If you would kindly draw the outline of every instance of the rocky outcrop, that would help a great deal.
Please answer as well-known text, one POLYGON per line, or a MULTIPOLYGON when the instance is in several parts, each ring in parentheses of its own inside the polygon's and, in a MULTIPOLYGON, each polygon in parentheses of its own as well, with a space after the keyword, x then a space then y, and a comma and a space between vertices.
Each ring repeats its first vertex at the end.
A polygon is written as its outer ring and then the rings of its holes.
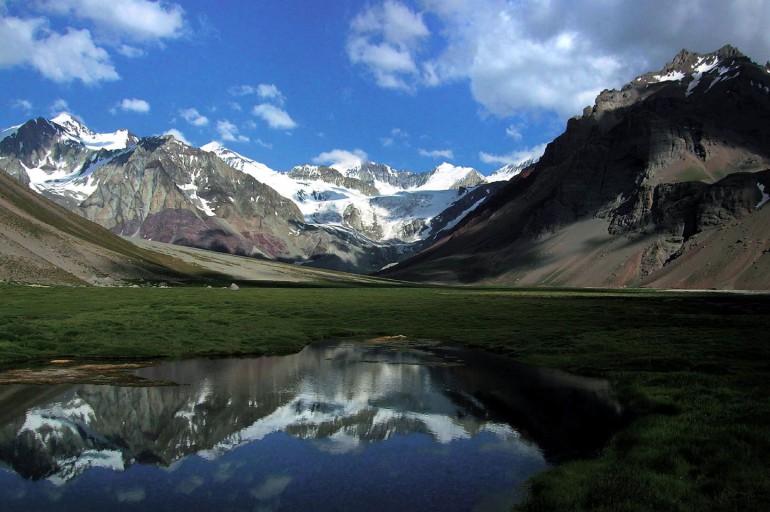
POLYGON ((332 168, 324 166, 313 166, 306 165, 295 167, 286 174, 295 180, 320 180, 327 183, 358 191, 365 195, 370 196, 378 195, 380 193, 375 186, 365 183, 359 179, 344 176, 342 173, 332 168))

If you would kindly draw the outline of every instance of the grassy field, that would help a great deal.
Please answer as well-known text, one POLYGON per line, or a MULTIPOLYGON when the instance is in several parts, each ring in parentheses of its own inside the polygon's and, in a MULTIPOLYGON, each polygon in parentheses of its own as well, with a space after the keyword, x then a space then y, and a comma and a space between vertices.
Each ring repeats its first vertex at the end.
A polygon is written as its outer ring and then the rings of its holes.
POLYGON ((501 353, 526 362, 609 379, 635 418, 596 459, 571 462, 556 467, 532 479, 530 500, 520 507, 524 510, 770 510, 770 296, 636 291, 503 290, 446 288, 306 287, 219 289, 195 288, 33 288, 0 284, 0 366, 9 367, 32 365, 56 357, 97 358, 180 357, 215 354, 261 354, 297 351, 310 341, 343 337, 397 335, 457 342, 501 353))

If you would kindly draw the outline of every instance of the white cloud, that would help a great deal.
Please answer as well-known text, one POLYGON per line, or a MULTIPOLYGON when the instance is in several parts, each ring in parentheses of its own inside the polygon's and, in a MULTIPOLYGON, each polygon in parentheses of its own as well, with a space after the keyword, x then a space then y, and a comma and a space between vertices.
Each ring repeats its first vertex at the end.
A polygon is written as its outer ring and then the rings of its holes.
POLYGON ((244 96, 254 94, 265 100, 271 101, 279 105, 283 105, 285 102, 285 98, 277 86, 273 84, 258 84, 257 86, 245 85, 233 86, 228 89, 229 94, 236 96, 244 96))
POLYGON ((438 159, 441 158, 448 160, 453 160, 454 158, 453 151, 449 149, 439 150, 427 150, 420 148, 419 153, 421 156, 438 159))
POLYGON ((30 111, 33 107, 32 103, 28 100, 24 99, 19 99, 11 101, 11 108, 18 109, 26 111, 30 111))
POLYGON ((124 44, 117 48, 117 52, 125 57, 130 58, 137 58, 142 56, 145 54, 144 50, 128 45, 124 44))
POLYGON ((228 89, 229 94, 236 96, 243 96, 253 94, 256 92, 256 88, 250 85, 242 85, 238 86, 233 86, 228 89))
POLYGON ((521 112, 547 110, 565 117, 579 114, 583 107, 593 103, 596 95, 604 88, 619 87, 645 71, 659 69, 683 47, 702 53, 713 51, 728 43, 735 45, 756 61, 763 62, 770 59, 770 32, 766 29, 770 15, 770 3, 765 0, 744 0, 733 2, 714 0, 687 1, 672 3, 666 0, 614 0, 610 2, 575 2, 571 0, 420 0, 421 12, 414 11, 393 0, 363 8, 350 24, 347 49, 350 62, 367 67, 378 85, 385 88, 412 89, 421 86, 437 86, 454 81, 468 82, 473 98, 489 113, 500 116, 510 116, 521 112), (429 15, 436 28, 431 35, 423 21, 429 15), (427 48, 439 49, 428 55, 427 48))
POLYGON ((49 113, 50 117, 54 117, 62 113, 68 113, 78 120, 83 122, 82 117, 73 112, 68 102, 62 98, 58 98, 50 105, 49 109, 49 113))
POLYGON ((208 125, 209 120, 206 116, 202 115, 194 108, 188 108, 179 110, 179 114, 184 120, 193 125, 200 127, 208 125))
POLYGON ((77 30, 70 28, 64 33, 51 32, 45 19, 40 18, 22 19, 14 17, 0 18, 0 60, 0 69, 23 65, 31 66, 47 78, 55 82, 64 83, 80 80, 87 85, 109 80, 116 80, 120 77, 111 62, 108 53, 95 45, 88 30, 77 30))
POLYGON ((285 101, 284 97, 280 90, 273 84, 259 84, 256 89, 256 92, 259 97, 267 100, 271 100, 275 102, 279 105, 283 105, 285 101))
POLYGON ((479 157, 482 162, 489 164, 499 164, 503 165, 512 164, 519 164, 527 160, 541 157, 545 150, 547 144, 541 144, 534 147, 522 150, 514 151, 510 153, 502 155, 497 155, 484 152, 479 152, 479 157))
POLYGON ((298 126, 297 124, 285 110, 268 103, 262 103, 254 107, 253 113, 261 118, 268 123, 269 127, 273 129, 277 129, 290 130, 298 126))
POLYGON ((110 0, 108 7, 103 0, 49 0, 42 3, 41 7, 48 12, 92 22, 99 31, 103 31, 111 35, 138 41, 149 41, 167 38, 176 38, 182 35, 184 26, 184 10, 177 4, 144 0, 110 0))
POLYGON ((234 124, 227 120, 219 120, 217 123, 216 128, 219 133, 220 137, 223 141, 234 142, 248 142, 249 138, 243 135, 240 135, 238 128, 234 124))
POLYGON ((369 158, 362 149, 355 149, 351 151, 339 149, 335 149, 330 151, 322 153, 312 159, 312 163, 329 166, 341 171, 344 171, 358 166, 369 158))
POLYGON ((148 113, 150 110, 150 104, 146 101, 141 99, 131 98, 132 99, 127 98, 122 100, 119 104, 119 108, 124 111, 139 113, 148 113))
POLYGON ((179 141, 189 146, 193 146, 192 145, 186 138, 184 134, 180 131, 176 129, 173 128, 168 130, 163 134, 166 135, 171 135, 179 141))
POLYGON ((393 128, 390 132, 390 136, 381 138, 380 140, 384 148, 385 147, 390 147, 399 142, 403 144, 409 146, 408 142, 409 134, 403 130, 399 128, 393 128))
POLYGON ((422 47, 423 41, 431 35, 420 14, 414 12, 400 2, 393 0, 387 0, 378 6, 368 6, 351 21, 346 50, 351 63, 363 65, 374 77, 378 85, 387 88, 408 90, 412 89, 420 74, 415 60, 422 47))
POLYGON ((509 125, 506 129, 506 135, 514 139, 515 140, 521 140, 523 136, 520 130, 517 126, 513 125, 509 125))

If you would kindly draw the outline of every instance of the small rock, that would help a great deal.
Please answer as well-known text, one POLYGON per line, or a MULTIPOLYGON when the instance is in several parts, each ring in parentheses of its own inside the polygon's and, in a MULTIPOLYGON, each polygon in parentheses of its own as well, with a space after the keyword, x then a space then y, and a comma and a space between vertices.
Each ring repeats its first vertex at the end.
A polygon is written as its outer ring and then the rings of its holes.
POLYGON ((229 288, 229 290, 234 291, 235 291, 239 290, 239 286, 234 283, 232 283, 229 288))

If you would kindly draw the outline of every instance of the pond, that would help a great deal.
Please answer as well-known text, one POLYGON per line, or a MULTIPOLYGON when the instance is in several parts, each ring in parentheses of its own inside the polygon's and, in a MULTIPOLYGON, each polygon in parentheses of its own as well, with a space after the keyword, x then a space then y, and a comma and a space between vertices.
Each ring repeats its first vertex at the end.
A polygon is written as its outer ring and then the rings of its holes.
POLYGON ((313 344, 295 355, 246 359, 202 359, 163 363, 135 370, 136 376, 146 380, 142 386, 77 384, 0 386, 0 502, 4 511, 29 510, 330 510, 507 510, 525 496, 525 480, 554 463, 595 454, 622 423, 622 409, 611 397, 608 383, 530 367, 484 352, 429 343, 373 342, 336 342, 313 344))

